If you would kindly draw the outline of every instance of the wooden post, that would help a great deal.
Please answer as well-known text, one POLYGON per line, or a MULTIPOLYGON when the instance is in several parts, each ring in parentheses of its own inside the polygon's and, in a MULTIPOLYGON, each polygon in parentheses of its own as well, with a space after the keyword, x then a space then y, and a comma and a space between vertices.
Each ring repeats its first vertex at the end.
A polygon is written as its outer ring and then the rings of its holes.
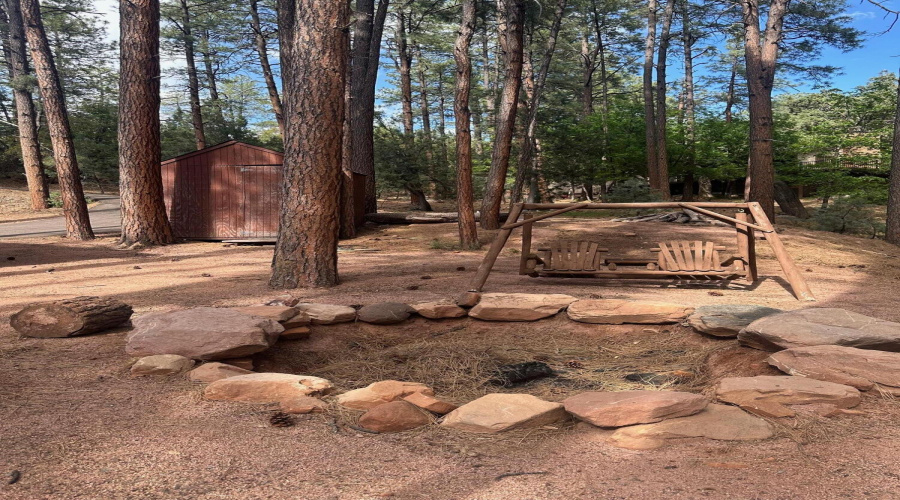
POLYGON ((816 300, 805 279, 794 263, 783 244, 779 236, 760 205, 756 202, 749 202, 748 207, 752 216, 756 223, 773 231, 765 234, 765 238, 771 247, 795 295, 799 300, 812 301, 816 300))
MULTIPOLYGON (((533 223, 528 222, 522 226, 522 247, 520 261, 519 274, 523 275, 527 274, 527 265, 528 257, 530 254, 532 235, 532 229, 533 223)), ((527 221, 533 217, 533 214, 525 214, 523 218, 527 221)))
MULTIPOLYGON (((481 292, 497 258, 505 245, 512 231, 511 227, 510 229, 501 229, 494 239, 491 246, 479 267, 470 287, 470 292, 481 292)), ((508 221, 516 222, 518 219, 523 209, 523 203, 516 203, 512 208, 509 215, 508 221)))
MULTIPOLYGON (((746 278, 750 283, 754 283, 757 279, 757 267, 755 247, 755 240, 754 229, 748 225, 736 226, 737 238, 737 244, 740 255, 747 264, 742 266, 747 272, 746 278)), ((745 222, 749 222, 750 215, 742 208, 736 215, 736 219, 745 222)))

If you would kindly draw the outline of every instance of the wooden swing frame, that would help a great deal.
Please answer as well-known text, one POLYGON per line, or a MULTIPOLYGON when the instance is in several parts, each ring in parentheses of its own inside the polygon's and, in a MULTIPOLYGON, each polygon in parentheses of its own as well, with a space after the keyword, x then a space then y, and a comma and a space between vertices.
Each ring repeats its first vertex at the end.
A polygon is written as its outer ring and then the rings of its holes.
MULTIPOLYGON (((690 209, 735 227, 740 273, 723 273, 721 277, 727 279, 733 276, 743 277, 751 284, 758 280, 755 244, 756 240, 755 232, 760 231, 770 246, 797 300, 812 301, 816 300, 806 281, 788 253, 773 225, 757 202, 730 203, 726 202, 700 202, 694 203, 672 202, 648 202, 644 203, 578 203, 556 204, 515 203, 505 225, 501 227, 479 267, 468 291, 472 293, 481 293, 497 259, 514 229, 522 227, 522 253, 520 259, 519 274, 530 274, 527 264, 531 251, 532 229, 533 223, 569 212, 579 210, 628 209, 690 209), (718 213, 714 209, 738 210, 735 218, 718 213), (527 214, 519 221, 524 211, 536 211, 553 210, 547 213, 537 215, 527 214)), ((596 278, 635 279, 691 277, 695 275, 715 278, 716 273, 626 270, 599 270, 570 273, 574 275, 589 275, 596 278)))

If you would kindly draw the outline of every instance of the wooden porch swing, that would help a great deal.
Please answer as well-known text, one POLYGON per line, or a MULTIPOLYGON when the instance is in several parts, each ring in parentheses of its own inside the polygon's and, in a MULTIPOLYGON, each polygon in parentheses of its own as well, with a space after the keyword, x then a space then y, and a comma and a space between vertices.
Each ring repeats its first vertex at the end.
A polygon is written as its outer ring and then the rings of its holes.
POLYGON ((539 204, 518 203, 513 206, 506 223, 497 235, 479 267, 469 292, 480 293, 499 255, 514 229, 522 227, 522 245, 519 269, 519 274, 535 277, 569 277, 623 279, 666 279, 721 280, 745 279, 752 284, 758 280, 755 246, 755 231, 761 231, 772 249, 797 300, 816 300, 800 272, 796 267, 771 223, 759 204, 755 202, 737 203, 702 202, 694 203, 656 202, 652 203, 595 203, 539 204), (576 210, 595 209, 664 209, 668 208, 689 209, 727 223, 735 228, 738 254, 724 259, 722 253, 726 247, 699 240, 661 241, 647 259, 617 258, 607 256, 609 249, 603 247, 601 242, 588 240, 555 240, 532 249, 532 227, 535 222, 576 210), (711 209, 737 209, 737 215, 733 218, 716 212, 711 209), (527 214, 519 221, 523 211, 556 209, 540 215, 527 214))

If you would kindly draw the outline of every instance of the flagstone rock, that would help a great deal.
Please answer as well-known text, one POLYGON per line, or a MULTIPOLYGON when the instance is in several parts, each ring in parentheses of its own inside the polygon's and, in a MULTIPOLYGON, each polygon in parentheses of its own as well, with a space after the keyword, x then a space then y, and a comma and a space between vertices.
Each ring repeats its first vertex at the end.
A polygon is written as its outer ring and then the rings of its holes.
POLYGON ((455 410, 457 406, 428 395, 418 392, 404 397, 403 400, 423 409, 439 415, 443 415, 455 410))
POLYGON ((742 344, 762 350, 775 351, 783 349, 820 345, 837 345, 894 352, 900 352, 900 323, 891 322, 836 308, 810 308, 775 314, 755 321, 739 332, 738 339, 742 344))
POLYGON ((564 309, 577 299, 571 296, 562 294, 530 294, 508 293, 484 293, 479 302, 469 312, 469 316, 482 320, 497 321, 533 321, 552 316, 564 309))
POLYGON ((619 427, 631 425, 658 422, 666 419, 688 416, 699 412, 707 406, 709 400, 702 395, 683 392, 667 391, 635 391, 605 392, 585 392, 563 400, 565 409, 579 419, 600 427, 619 427))
POLYGON ((204 398, 211 400, 223 400, 253 402, 257 403, 280 402, 301 396, 306 396, 327 394, 332 388, 332 384, 327 380, 313 376, 278 373, 253 373, 220 379, 209 384, 204 391, 204 398))
POLYGON ((217 362, 208 362, 192 370, 188 374, 188 378, 192 381, 197 382, 210 383, 225 378, 253 373, 252 371, 228 364, 217 362))
POLYGON ((255 370, 255 360, 251 357, 242 357, 240 358, 230 358, 221 360, 222 363, 230 365, 250 371, 255 370))
POLYGON ((328 405, 319 399, 309 396, 297 396, 280 401, 280 410, 285 413, 293 414, 324 413, 327 409, 328 405))
POLYGON ((293 307, 278 305, 259 305, 255 306, 241 307, 231 308, 237 311, 254 316, 264 317, 279 322, 285 321, 297 315, 297 310, 293 307))
POLYGON ((759 376, 757 377, 738 377, 722 379, 716 387, 716 396, 718 400, 738 405, 750 412, 769 417, 787 417, 796 414, 786 405, 830 404, 840 408, 852 408, 860 403, 860 395, 858 390, 850 386, 800 377, 782 376, 759 376))
POLYGON ((333 324, 354 321, 357 315, 357 311, 351 307, 338 305, 309 303, 300 303, 295 306, 298 311, 307 315, 313 324, 333 324))
POLYGON ((900 395, 900 353, 889 352, 830 345, 801 347, 788 349, 772 354, 768 359, 769 363, 787 374, 852 386, 863 391, 871 390, 877 386, 883 391, 900 395))
POLYGON ((368 305, 361 308, 357 313, 357 317, 360 321, 372 324, 384 325, 400 323, 408 319, 415 310, 407 304, 391 302, 386 302, 368 305))
POLYGON ((307 326, 311 323, 311 319, 308 314, 303 312, 299 312, 293 316, 289 319, 281 322, 282 326, 286 329, 288 329, 307 326))
POLYGON ((394 401, 379 405, 367 411, 358 421, 359 426, 365 429, 383 433, 400 432, 431 424, 432 418, 415 405, 405 401, 394 401))
POLYGON ((781 310, 762 306, 754 305, 724 304, 726 305, 711 305, 698 307, 688 318, 688 323, 696 330, 702 333, 718 337, 732 338, 736 337, 740 331, 754 321, 770 315, 784 312, 781 310))
POLYGON ((366 410, 385 403, 400 400, 412 394, 419 393, 429 396, 434 396, 434 390, 421 383, 386 380, 373 383, 365 387, 349 391, 337 396, 337 401, 340 405, 350 408, 366 410))
POLYGON ((589 299, 587 300, 579 300, 570 304, 567 310, 568 317, 574 321, 595 324, 658 324, 677 323, 693 312, 693 308, 677 304, 652 301, 634 301, 619 299, 589 299))
POLYGON ((529 394, 515 394, 495 393, 486 395, 460 407, 445 416, 440 425, 452 428, 475 433, 494 433, 515 429, 543 427, 569 418, 562 404, 545 401, 529 394))
POLYGON ((311 332, 310 328, 301 326, 288 329, 281 333, 279 338, 282 340, 303 340, 309 338, 311 332))
POLYGON ((266 350, 277 341, 278 335, 284 328, 273 320, 251 315, 232 309, 222 308, 201 307, 181 311, 146 314, 133 320, 134 329, 126 338, 126 352, 133 356, 145 356, 159 354, 177 354, 194 359, 207 360, 218 360, 245 356, 266 350))
POLYGON ((730 441, 745 441, 766 439, 775 435, 771 424, 760 418, 749 414, 736 407, 709 403, 703 411, 691 416, 670 419, 655 423, 624 427, 615 431, 610 438, 610 442, 619 447, 631 449, 654 449, 664 446, 667 441, 690 438, 703 438, 730 441))
POLYGON ((463 317, 467 315, 466 310, 450 301, 440 301, 436 302, 428 302, 416 304, 412 306, 417 313, 422 316, 429 319, 442 319, 463 317))
POLYGON ((155 355, 140 358, 131 367, 131 374, 136 376, 153 375, 172 375, 181 373, 191 369, 194 364, 193 360, 184 356, 169 354, 155 355))

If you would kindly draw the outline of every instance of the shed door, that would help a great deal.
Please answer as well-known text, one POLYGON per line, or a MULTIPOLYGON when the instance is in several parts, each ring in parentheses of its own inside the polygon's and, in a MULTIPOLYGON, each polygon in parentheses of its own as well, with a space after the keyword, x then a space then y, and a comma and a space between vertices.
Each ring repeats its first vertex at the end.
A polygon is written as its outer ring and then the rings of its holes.
POLYGON ((254 239, 273 239, 277 237, 279 221, 281 185, 281 165, 247 165, 240 167, 242 176, 243 196, 243 225, 238 236, 243 238, 254 239))

